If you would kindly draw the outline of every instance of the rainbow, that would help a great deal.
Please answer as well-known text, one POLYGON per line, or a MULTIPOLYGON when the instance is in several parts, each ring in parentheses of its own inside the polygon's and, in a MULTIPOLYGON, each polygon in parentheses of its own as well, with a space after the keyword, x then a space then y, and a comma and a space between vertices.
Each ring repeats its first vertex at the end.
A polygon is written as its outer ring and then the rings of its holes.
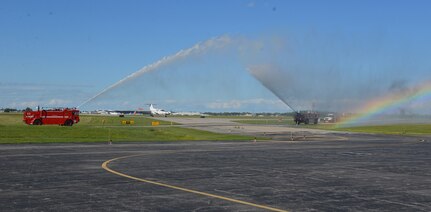
POLYGON ((355 115, 349 117, 336 124, 335 128, 350 126, 355 125, 364 121, 365 121, 371 117, 391 109, 396 108, 404 104, 414 100, 420 99, 426 96, 431 95, 431 81, 425 81, 413 87, 407 91, 402 91, 391 93, 381 97, 373 99, 367 102, 357 109, 355 115))

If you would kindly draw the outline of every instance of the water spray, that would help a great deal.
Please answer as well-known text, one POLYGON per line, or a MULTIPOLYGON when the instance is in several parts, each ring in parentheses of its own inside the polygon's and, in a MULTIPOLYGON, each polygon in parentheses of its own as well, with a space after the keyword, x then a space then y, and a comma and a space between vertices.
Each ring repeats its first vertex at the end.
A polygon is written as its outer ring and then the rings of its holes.
POLYGON ((257 75, 255 71, 259 69, 257 66, 253 66, 255 67, 251 67, 247 68, 248 72, 258 80, 261 85, 262 85, 270 91, 279 99, 293 111, 293 112, 298 113, 299 113, 294 107, 285 100, 285 98, 284 98, 270 86, 267 86, 264 82, 264 81, 260 79, 257 75))
POLYGON ((222 48, 226 46, 232 42, 232 39, 228 36, 221 36, 219 37, 212 38, 204 42, 198 43, 192 47, 187 49, 181 50, 173 55, 167 56, 151 64, 146 66, 124 78, 108 87, 103 90, 99 93, 87 100, 78 106, 78 108, 97 98, 102 95, 115 88, 148 72, 154 71, 161 67, 175 62, 179 60, 184 59, 190 56, 207 52, 209 50, 222 48))
POLYGON ((275 92, 270 88, 264 85, 268 90, 269 90, 276 96, 294 112, 296 113, 300 113, 299 112, 285 100, 276 92, 275 92))

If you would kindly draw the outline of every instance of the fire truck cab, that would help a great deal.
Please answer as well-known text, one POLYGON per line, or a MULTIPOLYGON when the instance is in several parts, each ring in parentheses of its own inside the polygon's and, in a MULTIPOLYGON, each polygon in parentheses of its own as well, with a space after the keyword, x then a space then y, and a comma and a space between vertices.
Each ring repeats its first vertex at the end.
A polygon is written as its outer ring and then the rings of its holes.
POLYGON ((38 107, 38 111, 25 111, 23 115, 23 120, 26 124, 31 125, 46 125, 44 124, 50 125, 55 124, 65 126, 72 126, 80 121, 79 114, 79 110, 74 108, 60 108, 44 109, 43 107, 41 111, 38 107))
POLYGON ((294 122, 298 125, 300 125, 302 123, 307 124, 311 123, 318 124, 319 118, 319 114, 316 112, 306 111, 302 111, 300 112, 296 112, 295 116, 294 117, 294 122))

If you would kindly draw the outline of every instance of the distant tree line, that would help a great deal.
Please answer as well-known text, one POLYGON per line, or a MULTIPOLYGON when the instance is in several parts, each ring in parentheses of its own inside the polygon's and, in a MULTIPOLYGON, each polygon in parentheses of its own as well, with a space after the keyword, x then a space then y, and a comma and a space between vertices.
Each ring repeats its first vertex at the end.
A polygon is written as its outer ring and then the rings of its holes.
POLYGON ((0 110, 0 111, 7 112, 16 112, 19 110, 12 108, 3 108, 1 109, 0 110))
POLYGON ((8 112, 6 113, 13 112, 19 112, 28 111, 32 111, 32 109, 28 107, 26 109, 22 110, 21 110, 14 108, 1 108, 0 111, 3 112, 8 112))

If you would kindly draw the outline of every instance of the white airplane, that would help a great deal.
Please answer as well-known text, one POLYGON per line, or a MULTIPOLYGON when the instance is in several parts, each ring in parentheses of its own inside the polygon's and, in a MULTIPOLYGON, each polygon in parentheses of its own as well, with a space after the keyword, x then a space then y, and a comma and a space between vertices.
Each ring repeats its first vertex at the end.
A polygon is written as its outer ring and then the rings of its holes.
POLYGON ((150 110, 151 116, 153 116, 158 115, 163 116, 167 117, 166 116, 171 114, 171 112, 170 111, 166 111, 161 109, 154 108, 152 104, 150 104, 150 110))

